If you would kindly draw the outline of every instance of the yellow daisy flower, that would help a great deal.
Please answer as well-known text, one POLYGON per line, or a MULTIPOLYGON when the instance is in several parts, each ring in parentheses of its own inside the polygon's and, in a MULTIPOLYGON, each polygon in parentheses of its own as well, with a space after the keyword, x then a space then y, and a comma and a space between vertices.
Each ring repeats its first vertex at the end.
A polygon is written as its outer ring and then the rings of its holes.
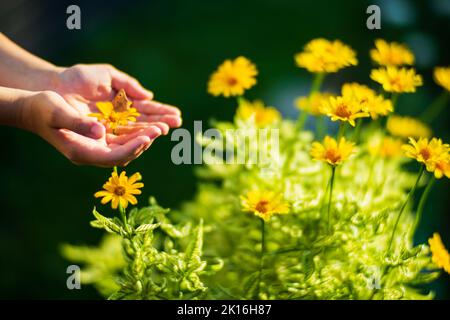
POLYGON ((125 171, 122 171, 118 176, 117 172, 113 172, 111 176, 107 182, 103 186, 103 190, 97 192, 93 195, 97 198, 102 197, 101 203, 105 204, 111 201, 111 205, 114 210, 120 205, 123 209, 127 208, 128 204, 137 205, 137 200, 134 195, 141 194, 140 188, 144 187, 144 183, 136 182, 142 179, 141 173, 136 173, 128 178, 125 171))
POLYGON ((356 83, 347 83, 342 86, 341 92, 342 96, 355 99, 360 105, 362 110, 368 113, 372 119, 376 119, 380 116, 385 116, 393 111, 393 106, 390 100, 386 99, 381 95, 377 95, 375 91, 364 85, 356 83))
POLYGON ((295 101, 295 106, 300 110, 305 111, 315 116, 321 115, 321 107, 324 102, 328 101, 328 99, 333 95, 329 93, 314 92, 311 96, 298 97, 295 101))
POLYGON ((255 65, 245 57, 241 56, 233 60, 227 60, 221 64, 215 72, 211 76, 208 85, 208 92, 214 96, 224 95, 224 97, 239 96, 243 95, 244 91, 249 89, 256 84, 256 76, 258 72, 255 65))
POLYGON ((312 147, 310 154, 314 159, 326 162, 333 166, 335 166, 341 163, 350 157, 350 156, 354 151, 354 145, 352 142, 348 142, 343 136, 338 143, 336 140, 329 136, 325 136, 323 143, 317 142, 313 142, 312 147))
POLYGON ((391 158, 391 159, 400 157, 403 154, 402 149, 403 142, 402 140, 390 137, 384 137, 381 139, 377 138, 370 141, 369 146, 369 150, 370 154, 378 156, 382 158, 391 158))
POLYGON ((413 68, 408 69, 406 68, 399 68, 390 66, 386 68, 381 68, 372 70, 370 76, 371 79, 381 84, 382 84, 384 90, 388 92, 402 93, 407 92, 415 92, 417 86, 421 86, 423 84, 421 76, 417 74, 413 68))
POLYGON ((371 118, 375 120, 379 118, 379 116, 385 116, 394 111, 394 108, 391 100, 387 99, 384 99, 383 95, 378 95, 370 99, 369 99, 363 107, 363 111, 365 111, 369 113, 371 118))
POLYGON ((247 120, 253 117, 255 124, 259 127, 264 127, 276 122, 281 119, 281 115, 276 108, 272 107, 266 107, 262 101, 258 100, 254 100, 253 102, 243 99, 240 103, 238 108, 236 112, 236 117, 243 120, 247 120))
POLYGON ((287 214, 289 211, 289 207, 288 203, 284 202, 280 194, 270 191, 254 190, 248 192, 245 196, 241 196, 241 200, 242 210, 248 212, 253 212, 257 216, 261 218, 265 221, 268 221, 272 215, 277 214, 287 214))
POLYGON ((343 68, 354 65, 358 63, 355 52, 348 46, 337 40, 331 41, 322 38, 318 38, 311 41, 305 46, 303 51, 295 55, 295 60, 298 67, 305 68, 310 72, 317 73, 325 72, 326 73, 333 73, 338 71, 343 68))
POLYGON ((450 274, 450 255, 443 243, 439 234, 438 233, 434 233, 432 239, 431 237, 428 241, 432 255, 432 260, 438 267, 443 269, 448 273, 450 274))
POLYGON ((450 157, 447 153, 447 156, 443 156, 443 157, 437 160, 435 164, 434 175, 437 179, 441 179, 443 176, 447 176, 445 177, 450 178, 450 157))
POLYGON ((339 96, 337 97, 330 97, 330 99, 322 104, 321 108, 321 112, 326 115, 330 117, 332 121, 344 121, 349 122, 350 125, 354 127, 355 125, 355 119, 363 117, 368 117, 370 113, 364 112, 361 108, 361 104, 356 100, 353 97, 339 96))
POLYGON ((386 125, 387 129, 392 135, 404 138, 414 137, 415 138, 427 138, 431 137, 432 133, 431 129, 426 125, 420 121, 416 119, 409 117, 405 117, 393 115, 388 120, 386 125))
POLYGON ((128 108, 127 110, 119 112, 115 110, 112 102, 97 102, 96 106, 101 113, 93 113, 88 115, 94 117, 95 117, 104 124, 108 127, 113 130, 120 126, 126 125, 130 122, 136 122, 136 118, 140 115, 135 108, 128 108))
POLYGON ((415 159, 419 162, 425 164, 428 172, 434 172, 436 168, 437 163, 448 158, 450 147, 448 144, 444 144, 441 139, 433 138, 430 141, 426 138, 421 138, 416 141, 414 138, 409 138, 409 144, 403 145, 402 149, 404 150, 407 157, 415 159))
POLYGON ((341 87, 341 92, 342 96, 350 97, 355 99, 357 100, 362 104, 366 103, 368 99, 373 97, 376 96, 376 92, 365 85, 364 85, 357 83, 346 83, 341 87))
POLYGON ((434 70, 433 76, 436 83, 441 86, 448 91, 450 91, 450 67, 436 67, 434 70))
POLYGON ((414 64, 414 55, 405 45, 394 42, 389 43, 381 39, 377 39, 375 42, 375 49, 372 49, 370 52, 371 59, 375 62, 380 65, 387 66, 391 66, 410 65, 414 64))

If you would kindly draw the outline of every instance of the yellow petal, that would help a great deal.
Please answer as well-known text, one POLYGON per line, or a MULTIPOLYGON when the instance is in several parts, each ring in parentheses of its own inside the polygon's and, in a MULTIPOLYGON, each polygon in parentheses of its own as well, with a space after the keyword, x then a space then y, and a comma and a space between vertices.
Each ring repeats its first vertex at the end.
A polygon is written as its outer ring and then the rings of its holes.
POLYGON ((123 197, 119 197, 120 204, 124 210, 125 209, 126 209, 128 205, 128 201, 123 197))
POLYGON ((94 197, 98 198, 99 197, 104 197, 110 194, 108 191, 107 191, 101 190, 103 191, 99 191, 94 194, 94 197))
POLYGON ((112 200, 112 209, 117 209, 117 208, 119 204, 119 198, 118 196, 114 196, 112 200))
POLYGON ((96 106, 103 115, 109 116, 112 112, 114 109, 114 107, 112 103, 110 102, 98 102, 97 101, 96 106))

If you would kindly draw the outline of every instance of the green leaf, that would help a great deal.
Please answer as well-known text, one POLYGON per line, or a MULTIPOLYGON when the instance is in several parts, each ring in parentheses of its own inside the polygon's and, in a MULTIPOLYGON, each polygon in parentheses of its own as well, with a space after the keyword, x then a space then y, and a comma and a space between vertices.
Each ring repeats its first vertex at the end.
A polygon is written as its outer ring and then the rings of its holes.
MULTIPOLYGON (((129 223, 133 226, 138 226, 144 224, 151 224, 157 216, 161 215, 165 215, 166 213, 170 211, 170 209, 166 209, 158 206, 148 206, 150 207, 145 207, 140 209, 132 210, 129 215, 129 223)), ((157 222, 162 222, 159 218, 157 222)))
POLYGON ((154 224, 146 224, 140 225, 137 229, 136 227, 135 232, 140 233, 144 233, 150 231, 152 231, 160 226, 160 224, 158 223, 154 224))
POLYGON ((92 220, 94 221, 90 221, 90 225, 94 228, 104 229, 103 228, 103 224, 98 220, 92 220))
POLYGON ((93 214, 97 220, 98 221, 93 224, 97 227, 101 227, 100 226, 108 232, 113 233, 121 234, 124 232, 123 228, 112 221, 113 220, 102 215, 97 211, 95 207, 94 206, 93 213, 93 214))
POLYGON ((193 238, 190 242, 186 250, 185 255, 185 260, 186 264, 188 267, 194 263, 195 262, 200 262, 201 260, 200 258, 202 253, 203 239, 203 220, 200 220, 199 224, 198 225, 195 229, 193 233, 194 237, 193 238))
POLYGON ((245 298, 246 297, 249 295, 253 297, 252 290, 253 292, 256 288, 258 283, 259 275, 259 271, 253 273, 244 280, 243 290, 244 294, 245 298))
POLYGON ((169 223, 161 223, 160 227, 166 234, 173 238, 181 238, 187 235, 188 231, 190 228, 190 224, 188 224, 184 226, 180 229, 169 223))
POLYGON ((314 272, 315 270, 314 255, 312 254, 307 254, 304 256, 303 263, 304 271, 306 280, 310 278, 314 272))

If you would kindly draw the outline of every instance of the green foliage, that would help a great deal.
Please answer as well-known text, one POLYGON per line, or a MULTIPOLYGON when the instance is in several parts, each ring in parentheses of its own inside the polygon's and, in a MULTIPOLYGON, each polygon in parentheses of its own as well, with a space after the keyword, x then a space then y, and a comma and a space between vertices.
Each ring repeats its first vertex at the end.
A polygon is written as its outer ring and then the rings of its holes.
MULTIPOLYGON (((405 159, 399 158, 382 159, 372 156, 368 151, 368 137, 383 134, 378 131, 367 131, 356 155, 337 169, 331 212, 331 232, 327 232, 326 219, 326 188, 331 172, 328 166, 311 159, 309 152, 313 137, 310 132, 295 133, 293 122, 284 120, 275 127, 280 129, 280 161, 271 161, 271 168, 261 168, 250 163, 239 166, 214 164, 202 168, 199 174, 208 181, 202 183, 194 201, 185 204, 181 210, 183 214, 198 219, 203 219, 211 229, 205 236, 206 249, 210 255, 219 256, 224 259, 224 268, 211 278, 211 283, 227 291, 217 290, 211 296, 215 298, 270 299, 430 299, 433 295, 420 289, 420 285, 431 282, 439 275, 431 261, 427 245, 412 246, 413 213, 410 209, 402 218, 396 233, 391 251, 387 251, 388 243, 398 211, 417 176, 408 172, 403 167, 405 159), (260 221, 257 217, 241 211, 239 196, 254 188, 274 190, 281 193, 291 205, 291 214, 275 216, 266 224, 266 243, 267 251, 264 257, 264 268, 259 276, 261 243, 260 221)), ((219 123, 216 127, 241 129, 252 125, 252 119, 247 122, 219 123)))
POLYGON ((103 229, 112 235, 106 236, 99 248, 78 247, 67 245, 63 246, 63 255, 71 261, 84 263, 86 267, 82 270, 81 279, 83 283, 95 285, 101 293, 111 299, 191 299, 203 296, 207 288, 201 280, 202 275, 214 272, 221 263, 208 265, 202 258, 203 234, 203 221, 201 220, 195 228, 191 228, 190 224, 178 225, 172 224, 168 218, 169 210, 159 206, 154 199, 150 197, 150 205, 141 209, 134 208, 128 213, 126 221, 115 218, 111 219, 102 215, 94 207, 93 214, 96 219, 90 223, 93 227, 103 229))
MULTIPOLYGON (((111 299, 182 299, 201 298, 224 299, 430 299, 434 295, 421 289, 421 285, 431 282, 439 275, 431 261, 428 245, 413 246, 412 238, 414 214, 410 205, 406 208, 394 237, 391 251, 386 250, 398 211, 415 180, 415 175, 403 169, 405 158, 376 158, 368 152, 368 136, 381 135, 381 131, 365 131, 356 155, 337 168, 331 208, 331 230, 327 229, 326 217, 327 185, 331 173, 329 166, 311 159, 309 152, 313 137, 311 132, 296 132, 291 121, 285 120, 273 125, 280 130, 280 157, 270 161, 270 167, 263 168, 248 162, 240 165, 214 164, 203 166, 198 174, 204 179, 194 200, 183 205, 179 211, 163 210, 152 198, 148 207, 133 209, 127 214, 127 224, 116 218, 106 218, 94 209, 95 220, 92 225, 115 235, 106 238, 99 248, 90 248, 65 246, 64 255, 71 260, 87 263, 82 275, 82 281, 96 285, 100 292, 111 299), (267 189, 282 193, 291 208, 289 214, 273 216, 265 225, 265 253, 261 256, 261 220, 252 214, 242 212, 239 196, 255 188, 267 189), (111 246, 117 246, 117 239, 121 240, 122 254, 111 246), (191 227, 192 221, 198 221, 195 227, 191 227)), ((253 119, 231 123, 215 123, 219 130, 254 128, 253 119)), ((240 134, 250 134, 245 129, 240 134)))

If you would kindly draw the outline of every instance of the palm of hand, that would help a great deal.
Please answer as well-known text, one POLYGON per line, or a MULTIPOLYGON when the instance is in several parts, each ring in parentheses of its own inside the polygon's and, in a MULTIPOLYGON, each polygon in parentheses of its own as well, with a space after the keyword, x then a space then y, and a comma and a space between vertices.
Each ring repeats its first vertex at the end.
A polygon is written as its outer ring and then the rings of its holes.
POLYGON ((86 115, 97 112, 96 102, 101 101, 108 101, 112 100, 118 90, 124 88, 128 96, 133 102, 133 106, 139 111, 141 115, 138 119, 142 124, 154 125, 160 128, 163 134, 167 133, 170 127, 179 127, 181 123, 180 111, 174 107, 150 100, 154 95, 142 88, 136 80, 108 65, 77 65, 63 71, 60 76, 60 79, 57 91, 64 97, 66 101, 82 115, 86 115))
POLYGON ((125 165, 140 155, 144 150, 148 148, 153 140, 161 134, 167 134, 169 127, 178 127, 181 123, 180 111, 176 108, 152 101, 152 94, 141 87, 136 80, 108 65, 78 65, 62 70, 54 90, 80 115, 85 116, 98 111, 95 104, 99 101, 111 101, 118 90, 123 88, 141 114, 138 120, 144 122, 137 126, 126 128, 118 136, 110 134, 96 135, 96 139, 75 133, 69 130, 60 129, 56 145, 75 163, 95 164, 101 166, 125 165))

